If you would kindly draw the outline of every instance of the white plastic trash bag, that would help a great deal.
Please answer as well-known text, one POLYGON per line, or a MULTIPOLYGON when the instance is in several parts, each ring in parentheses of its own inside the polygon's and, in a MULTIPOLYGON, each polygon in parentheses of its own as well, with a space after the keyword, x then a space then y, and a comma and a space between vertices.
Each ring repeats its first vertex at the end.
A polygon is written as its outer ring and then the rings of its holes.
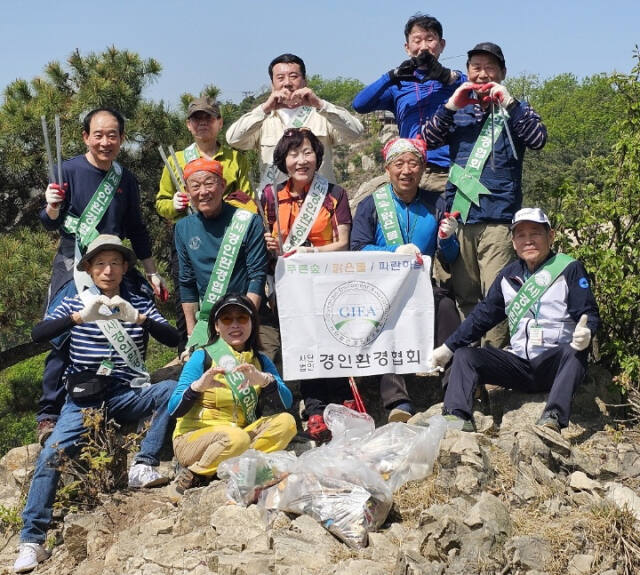
POLYGON ((327 446, 308 451, 299 458, 294 471, 261 495, 260 502, 267 510, 278 509, 282 511, 308 515, 312 517, 338 538, 352 548, 362 548, 368 544, 368 532, 377 529, 385 521, 393 502, 391 491, 377 472, 365 465, 358 459, 347 455, 339 450, 327 446))
POLYGON ((360 442, 374 431, 375 427, 375 423, 372 417, 368 414, 355 411, 343 405, 335 404, 328 404, 323 413, 323 418, 327 426, 331 431, 332 435, 331 446, 336 446, 353 442, 360 442))
POLYGON ((248 449, 241 455, 224 461, 219 465, 217 473, 219 478, 227 481, 227 497, 238 504, 249 505, 257 501, 258 496, 262 490, 275 484, 288 474, 295 465, 297 458, 293 452, 281 451, 266 453, 252 449, 248 449))

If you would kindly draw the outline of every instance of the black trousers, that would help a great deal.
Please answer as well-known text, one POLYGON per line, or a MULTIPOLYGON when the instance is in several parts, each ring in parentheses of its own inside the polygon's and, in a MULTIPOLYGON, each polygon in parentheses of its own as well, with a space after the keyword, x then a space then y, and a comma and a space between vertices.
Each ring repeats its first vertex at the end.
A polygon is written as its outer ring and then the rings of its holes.
POLYGON ((334 378, 332 379, 324 379, 302 380, 300 383, 300 390, 305 406, 305 414, 307 418, 313 415, 321 415, 328 403, 334 403, 341 404, 346 400, 354 399, 353 398, 347 378, 334 378))
POLYGON ((545 410, 556 410, 561 428, 568 425, 571 412, 571 404, 575 390, 582 382, 586 373, 587 351, 576 351, 567 344, 562 344, 544 352, 531 360, 523 359, 508 351, 491 347, 479 348, 464 347, 455 351, 444 402, 444 411, 469 419, 472 415, 474 393, 478 384, 488 383, 529 393, 549 392, 545 410))

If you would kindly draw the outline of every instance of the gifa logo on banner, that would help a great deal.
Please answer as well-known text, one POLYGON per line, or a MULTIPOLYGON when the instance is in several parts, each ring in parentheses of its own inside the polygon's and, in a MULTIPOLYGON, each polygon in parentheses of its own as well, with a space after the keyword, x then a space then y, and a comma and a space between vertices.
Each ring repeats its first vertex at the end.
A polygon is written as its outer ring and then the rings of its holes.
POLYGON ((329 331, 334 338, 345 345, 353 347, 361 347, 374 341, 382 331, 390 311, 390 304, 385 294, 373 284, 361 281, 350 281, 342 284, 330 292, 324 304, 323 313, 325 323, 329 331))

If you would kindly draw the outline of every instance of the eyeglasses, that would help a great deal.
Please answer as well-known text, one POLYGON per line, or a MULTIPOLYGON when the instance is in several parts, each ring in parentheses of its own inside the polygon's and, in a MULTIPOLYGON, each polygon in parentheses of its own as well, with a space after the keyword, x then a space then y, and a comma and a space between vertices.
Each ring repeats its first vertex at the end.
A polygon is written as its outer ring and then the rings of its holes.
POLYGON ((299 127, 301 128, 288 128, 288 129, 284 131, 283 136, 286 137, 290 137, 298 133, 303 132, 310 132, 312 131, 308 128, 304 127, 299 127))
POLYGON ((230 326, 235 321, 241 325, 245 325, 249 323, 251 319, 250 314, 239 314, 235 315, 224 315, 216 319, 226 326, 230 326))

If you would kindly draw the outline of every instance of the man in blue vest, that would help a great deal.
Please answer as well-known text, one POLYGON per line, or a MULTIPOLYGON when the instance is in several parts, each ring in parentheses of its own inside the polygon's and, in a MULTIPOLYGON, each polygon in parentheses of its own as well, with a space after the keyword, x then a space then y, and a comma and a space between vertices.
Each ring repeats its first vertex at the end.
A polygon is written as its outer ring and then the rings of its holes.
POLYGON ((583 264, 564 254, 552 252, 554 232, 545 213, 537 208, 524 208, 515 213, 511 224, 512 242, 518 259, 502 269, 491 286, 485 299, 479 303, 455 332, 433 352, 433 365, 443 367, 453 358, 449 381, 444 400, 444 411, 448 418, 464 420, 463 430, 473 430, 472 407, 476 386, 488 383, 532 393, 549 391, 546 406, 537 424, 557 431, 568 425, 573 395, 586 373, 588 346, 600 323, 598 308, 583 264), (507 349, 467 347, 506 318, 509 324, 510 345, 507 349))

